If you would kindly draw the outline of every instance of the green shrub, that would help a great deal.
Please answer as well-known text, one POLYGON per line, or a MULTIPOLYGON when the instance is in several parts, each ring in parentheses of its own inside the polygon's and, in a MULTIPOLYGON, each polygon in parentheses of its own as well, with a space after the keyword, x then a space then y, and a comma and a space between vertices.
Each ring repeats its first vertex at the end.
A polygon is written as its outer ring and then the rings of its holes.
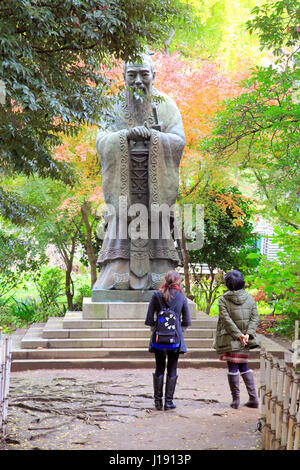
POLYGON ((282 227, 275 227, 272 241, 278 243, 280 249, 277 253, 277 258, 270 260, 263 256, 259 266, 255 273, 248 276, 248 280, 251 284, 252 288, 262 289, 265 294, 266 301, 272 310, 272 314, 277 314, 284 315, 284 318, 278 320, 278 325, 275 332, 293 339, 295 325, 295 321, 299 319, 299 296, 300 292, 299 273, 299 259, 300 252, 299 231, 290 228, 282 227))
POLYGON ((8 305, 0 305, 0 325, 3 329, 3 333, 6 334, 10 334, 16 330, 18 328, 23 328, 24 326, 24 321, 20 318, 14 315, 13 315, 11 307, 8 305))
POLYGON ((48 266, 47 265, 42 267, 38 274, 34 279, 34 283, 38 292, 43 307, 46 308, 52 305, 59 306, 58 298, 64 294, 65 288, 64 282, 65 278, 64 273, 58 267, 48 266))
MULTIPOLYGON (((282 336, 286 336, 292 340, 294 339, 295 329, 295 318, 287 316, 284 317, 277 320, 277 323, 275 327, 271 328, 270 327, 270 332, 281 335, 282 336)), ((300 337, 300 326, 299 328, 298 334, 300 337)))
POLYGON ((64 304, 52 305, 45 307, 42 305, 41 301, 31 297, 27 297, 22 299, 18 299, 14 297, 11 297, 0 301, 0 327, 2 327, 4 333, 11 334, 18 328, 28 328, 31 323, 45 323, 49 317, 60 317, 64 316, 66 312, 66 308, 64 304))
POLYGON ((41 308, 35 312, 32 318, 32 322, 35 323, 43 323, 47 321, 49 317, 62 317, 64 316, 66 312, 66 308, 64 304, 59 304, 61 305, 51 305, 45 309, 42 305, 41 308))
POLYGON ((40 308, 40 303, 36 299, 29 297, 22 299, 17 299, 13 296, 9 305, 11 310, 11 314, 27 324, 32 321, 35 313, 37 313, 40 308))
POLYGON ((74 299, 74 305, 73 303, 74 310, 81 311, 82 309, 83 298, 86 297, 91 297, 92 293, 91 294, 91 289, 90 285, 82 283, 81 285, 77 285, 76 288, 76 293, 74 299))

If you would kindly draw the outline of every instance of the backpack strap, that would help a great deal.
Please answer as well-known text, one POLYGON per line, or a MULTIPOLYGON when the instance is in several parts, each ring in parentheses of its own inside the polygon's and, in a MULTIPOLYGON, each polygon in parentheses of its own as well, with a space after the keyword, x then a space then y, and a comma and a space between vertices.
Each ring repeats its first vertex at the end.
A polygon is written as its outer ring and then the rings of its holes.
POLYGON ((165 306, 165 308, 169 308, 168 307, 160 291, 157 291, 156 294, 157 297, 160 305, 160 307, 162 310, 165 306), (164 303, 164 306, 163 305, 164 303))

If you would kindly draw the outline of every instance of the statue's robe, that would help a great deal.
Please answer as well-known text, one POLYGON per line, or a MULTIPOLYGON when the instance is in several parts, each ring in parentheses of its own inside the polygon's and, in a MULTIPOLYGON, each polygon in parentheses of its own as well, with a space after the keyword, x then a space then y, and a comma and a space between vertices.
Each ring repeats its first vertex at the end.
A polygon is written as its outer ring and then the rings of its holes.
POLYGON ((166 95, 153 90, 153 95, 160 98, 157 102, 156 106, 160 130, 155 129, 155 120, 151 105, 145 115, 137 121, 130 109, 125 91, 120 97, 112 111, 108 113, 97 134, 96 147, 101 160, 103 193, 108 208, 105 218, 107 228, 97 264, 103 267, 93 289, 154 289, 160 286, 166 272, 179 264, 179 258, 172 237, 163 238, 161 225, 159 239, 151 239, 150 226, 151 206, 165 204, 170 207, 174 206, 177 197, 179 180, 179 166, 185 143, 185 136, 180 113, 174 101, 166 95), (129 208, 132 204, 141 203, 147 207, 149 228, 148 235, 134 240, 127 236, 127 229, 131 219, 122 218, 120 211, 120 201, 129 208), (127 140, 126 131, 134 127, 143 125, 146 120, 151 130, 150 141, 135 143, 127 140), (136 159, 134 153, 140 156, 141 160, 136 159))

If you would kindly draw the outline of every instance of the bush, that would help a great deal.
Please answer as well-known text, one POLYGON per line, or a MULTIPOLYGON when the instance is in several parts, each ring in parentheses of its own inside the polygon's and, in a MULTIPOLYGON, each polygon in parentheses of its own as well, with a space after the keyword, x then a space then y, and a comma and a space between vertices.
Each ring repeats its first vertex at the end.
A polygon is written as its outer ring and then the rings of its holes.
POLYGON ((38 311, 40 307, 40 303, 36 299, 29 297, 20 300, 15 298, 16 297, 11 297, 11 301, 9 305, 11 310, 11 314, 27 324, 32 321, 34 314, 38 311))
MULTIPOLYGON (((190 287, 191 295, 192 299, 196 304, 198 311, 206 312, 208 303, 207 297, 207 293, 209 289, 209 287, 206 292, 203 288, 203 283, 209 284, 209 281, 203 278, 202 283, 202 287, 196 283, 192 283, 190 287)), ((211 304, 209 311, 209 315, 213 316, 218 315, 218 302, 214 302, 227 290, 223 284, 216 284, 212 287, 214 287, 214 300, 211 304)))
POLYGON ((83 298, 86 297, 91 297, 92 293, 91 294, 91 289, 90 285, 83 283, 80 285, 76 286, 76 294, 74 298, 74 305, 73 303, 74 310, 79 311, 83 310, 82 309, 83 298))
POLYGON ((57 267, 47 266, 43 266, 38 274, 34 278, 34 283, 38 292, 43 308, 47 308, 52 305, 59 306, 58 300, 64 293, 64 273, 57 267))
POLYGON ((60 304, 62 305, 50 305, 49 307, 45 308, 41 306, 41 308, 35 312, 32 318, 32 322, 43 323, 47 321, 49 317, 62 317, 64 316, 66 312, 66 308, 64 304, 60 304))
POLYGON ((44 308, 41 302, 31 297, 27 297, 23 299, 18 299, 11 297, 0 304, 0 327, 2 327, 4 332, 8 334, 13 333, 18 328, 28 328, 31 323, 43 323, 47 321, 49 317, 61 317, 65 315, 66 309, 64 305, 52 305, 46 308, 44 308))
MULTIPOLYGON (((270 327, 270 332, 281 335, 281 336, 285 336, 291 339, 292 340, 294 339, 295 329, 295 318, 289 317, 290 316, 285 316, 285 318, 281 318, 277 320, 276 325, 275 327, 271 328, 270 327)), ((300 333, 300 329, 299 327, 298 336, 300 333)))
POLYGON ((251 283, 252 287, 258 289, 259 292, 264 292, 266 301, 273 310, 273 314, 285 315, 283 319, 278 320, 278 326, 274 331, 279 334, 293 338, 295 325, 295 320, 299 319, 299 258, 300 252, 299 235, 299 231, 289 228, 275 227, 273 241, 278 242, 280 249, 275 260, 270 260, 263 257, 257 270, 254 275, 249 275, 247 280, 251 283))
POLYGON ((0 325, 3 329, 4 334, 9 334, 16 330, 17 328, 21 328, 23 326, 23 322, 17 317, 12 314, 11 309, 9 305, 2 305, 4 304, 0 305, 0 325))
POLYGON ((12 297, 0 298, 0 325, 6 333, 11 333, 18 328, 28 328, 31 323, 45 323, 49 317, 57 316, 58 317, 65 315, 66 309, 64 305, 59 302, 59 298, 64 292, 64 274, 58 267, 43 266, 38 273, 27 273, 27 277, 32 281, 36 289, 31 289, 33 295, 24 297, 24 288, 22 297, 17 295, 19 291, 17 289, 12 297))
POLYGON ((29 242, 27 238, 22 235, 21 230, 15 229, 13 234, 5 225, 2 219, 0 222, 0 258, 1 262, 0 285, 0 298, 7 297, 10 292, 18 285, 24 274, 30 270, 35 270, 39 262, 37 259, 37 253, 35 247, 29 242))

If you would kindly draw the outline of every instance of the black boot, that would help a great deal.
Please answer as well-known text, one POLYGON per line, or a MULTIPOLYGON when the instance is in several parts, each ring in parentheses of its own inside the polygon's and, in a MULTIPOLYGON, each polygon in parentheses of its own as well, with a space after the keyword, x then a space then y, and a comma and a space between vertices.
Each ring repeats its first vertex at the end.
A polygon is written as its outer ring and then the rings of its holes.
POLYGON ((245 406, 252 408, 257 408, 259 407, 259 403, 254 382, 254 378, 253 375, 252 370, 248 370, 248 371, 241 374, 243 379, 246 386, 247 391, 249 395, 249 399, 247 403, 245 403, 245 406))
POLYGON ((228 380, 232 396, 232 402, 230 405, 232 408, 237 409, 239 408, 240 400, 239 378, 239 373, 235 374, 228 374, 228 380))
POLYGON ((155 408, 158 410, 162 410, 163 406, 163 385, 164 375, 158 376, 154 373, 153 374, 153 382, 154 394, 154 398, 155 408))
POLYGON ((166 381, 165 394, 165 404, 164 409, 167 410, 176 408, 176 406, 173 402, 173 398, 177 380, 178 376, 174 376, 170 377, 167 375, 166 381))

